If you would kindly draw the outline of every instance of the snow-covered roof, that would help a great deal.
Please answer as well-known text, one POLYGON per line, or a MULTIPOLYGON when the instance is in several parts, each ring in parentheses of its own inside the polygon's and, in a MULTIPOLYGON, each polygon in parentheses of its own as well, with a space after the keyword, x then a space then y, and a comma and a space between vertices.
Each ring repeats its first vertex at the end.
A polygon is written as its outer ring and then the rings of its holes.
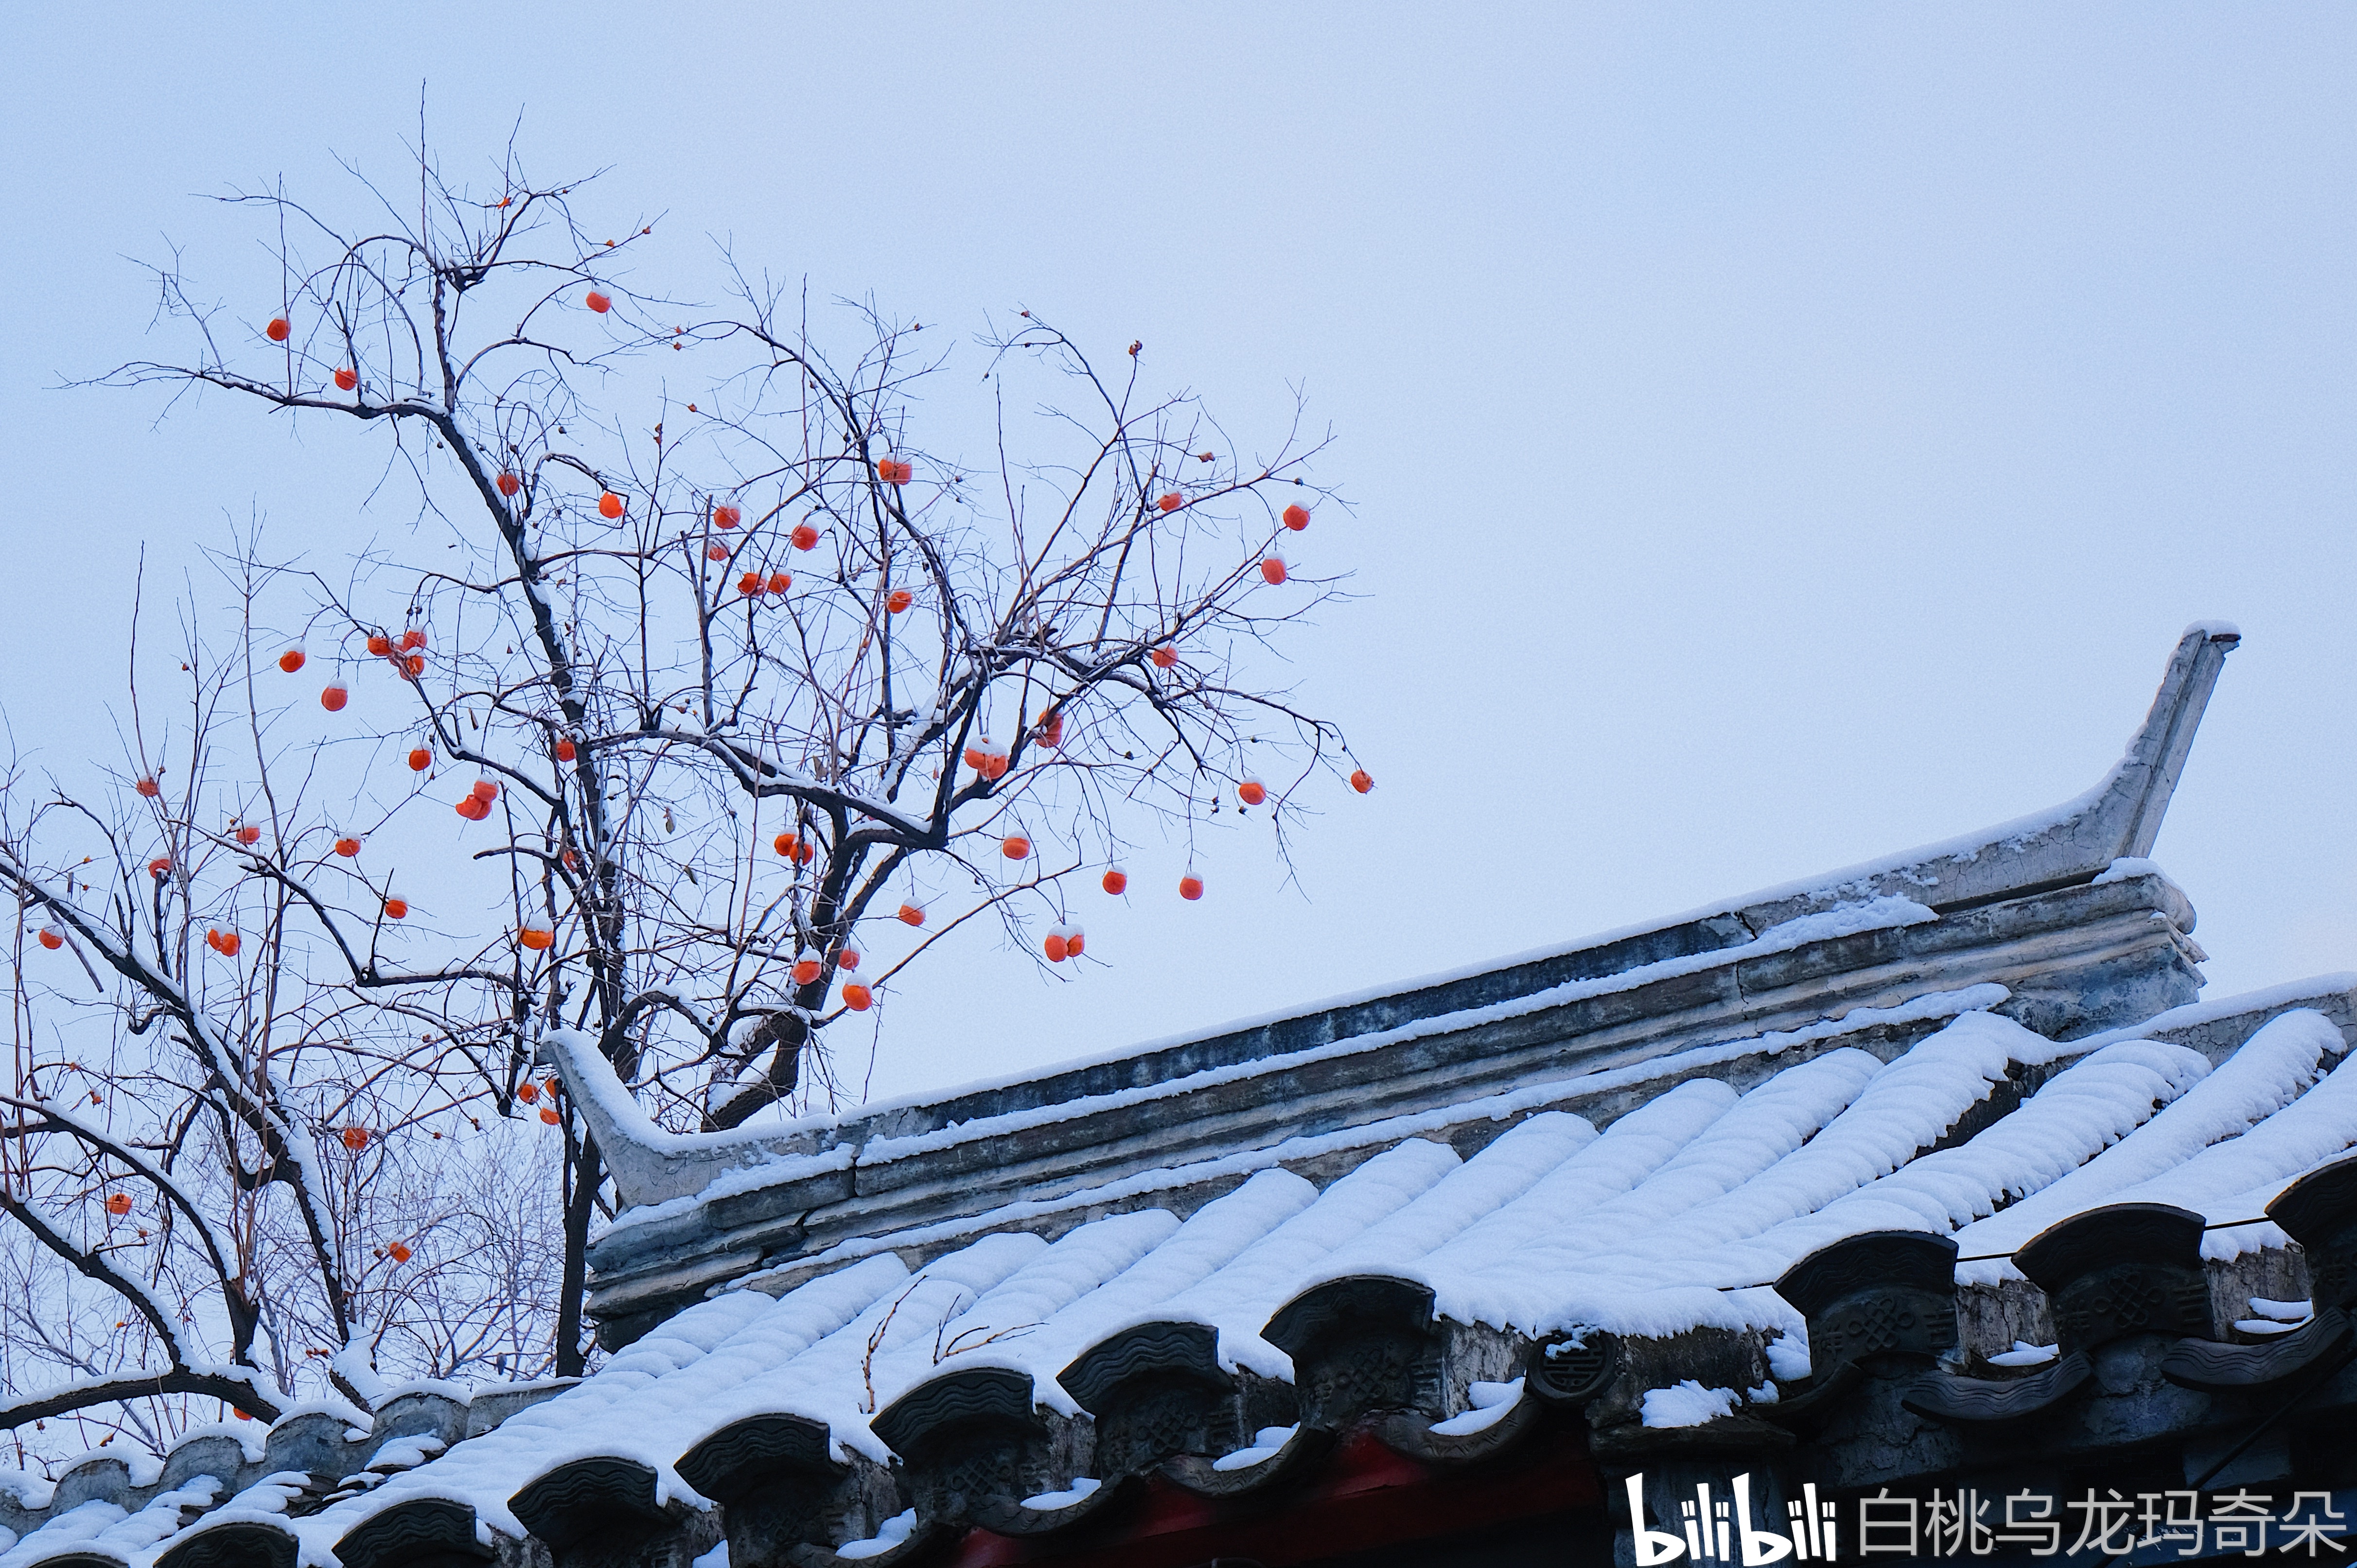
POLYGON ((1783 894, 1675 925, 1027 1080, 747 1137, 675 1138, 655 1131, 579 1040, 551 1042, 634 1202, 594 1250, 599 1307, 621 1346, 592 1377, 479 1418, 445 1393, 414 1393, 364 1431, 215 1449, 214 1460, 18 1505, 27 1530, 0 1568, 81 1553, 196 1568, 224 1553, 374 1568, 425 1552, 515 1554, 535 1535, 565 1557, 583 1530, 671 1532, 691 1556, 737 1530, 759 1530, 766 1561, 913 1562, 978 1530, 1046 1542, 1103 1527, 1154 1487, 1216 1499, 1299 1484, 1359 1430, 1426 1466, 1480 1463, 1572 1421, 1597 1455, 1708 1434, 1737 1446, 1815 1431, 1888 1354, 1938 1385, 1905 1395, 1933 1429, 2084 1398, 2086 1356, 2104 1344, 2072 1282, 2141 1248, 2176 1271, 2166 1332, 2211 1346, 2199 1379, 2257 1378, 2234 1345, 2308 1367, 2339 1307, 2307 1316, 2301 1247, 2266 1211, 2301 1178, 2307 1242, 2357 1135, 2357 974, 2201 1004, 2185 897, 2142 858, 2229 634, 2190 633, 2124 773, 2039 828, 1844 880, 1832 898, 1783 894), (1905 1290, 1935 1322, 1866 1349, 1827 1328, 1828 1301, 1905 1290), (1967 863, 1973 880, 1953 902, 1938 892, 1967 863), (2098 833, 2082 806, 2126 813, 2098 833))

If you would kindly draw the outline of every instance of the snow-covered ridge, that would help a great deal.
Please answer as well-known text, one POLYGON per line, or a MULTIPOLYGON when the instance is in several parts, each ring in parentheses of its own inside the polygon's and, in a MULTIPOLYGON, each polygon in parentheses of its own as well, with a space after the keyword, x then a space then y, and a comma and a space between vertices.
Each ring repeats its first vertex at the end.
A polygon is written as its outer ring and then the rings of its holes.
MULTIPOLYGON (((1280 1026, 1387 1001, 1403 1001, 1485 980, 1512 983, 1513 972, 1651 936, 1710 926, 1710 950, 1690 955, 1699 963, 1735 961, 1772 932, 1809 918, 1894 899, 1941 907, 1985 902, 2006 892, 2143 874, 2138 863, 2150 848, 2224 658, 2241 636, 2228 622, 2203 621, 2189 627, 2172 654, 2151 709, 2104 779, 2072 800, 1993 827, 1583 940, 1338 996, 1187 1034, 1080 1057, 1045 1069, 982 1079, 955 1089, 892 1098, 834 1115, 806 1117, 759 1129, 708 1134, 671 1134, 652 1126, 625 1094, 576 1085, 588 1110, 613 1114, 615 1134, 660 1153, 637 1164, 642 1206, 691 1196, 706 1184, 666 1177, 662 1165, 682 1161, 716 1169, 796 1158, 824 1162, 835 1148, 869 1143, 877 1135, 923 1136, 940 1124, 906 1135, 887 1131, 910 1117, 954 1119, 960 1103, 1033 1090, 1042 1110, 1088 1094, 1082 1082, 1092 1070, 1236 1041, 1247 1060, 1272 1059, 1252 1038, 1280 1026)), ((596 1055, 567 1032, 556 1031, 549 1039, 556 1064, 596 1055)), ((1437 1017, 1471 1013, 1435 996, 1437 1017)), ((1619 974, 1661 973, 1658 961, 1620 970, 1619 974)), ((1568 1000, 1559 983, 1531 993, 1568 1000)), ((1610 981, 1609 973, 1570 983, 1575 985, 1610 981)))
POLYGON ((139 1563, 180 1529, 183 1513, 205 1513, 209 1523, 240 1516, 281 1517, 290 1498, 315 1479, 361 1477, 376 1479, 424 1465, 453 1444, 494 1430, 510 1417, 577 1385, 569 1379, 470 1387, 446 1382, 414 1383, 386 1389, 372 1415, 335 1398, 291 1408, 272 1423, 236 1422, 190 1427, 161 1456, 127 1443, 93 1450, 53 1466, 54 1478, 24 1471, 0 1471, 0 1565, 20 1568, 70 1552, 90 1552, 139 1563))
POLYGON ((741 1192, 988 1139, 1095 1113, 1191 1095, 1220 1085, 1546 1011, 1571 1003, 1795 949, 1812 942, 1932 921, 1932 911, 1904 897, 1882 897, 1795 918, 1737 947, 1667 960, 1490 1004, 1442 1015, 1306 1050, 1196 1071, 1178 1078, 957 1122, 916 1135, 873 1137, 861 1145, 844 1142, 813 1154, 780 1154, 770 1138, 727 1133, 678 1134, 659 1128, 647 1117, 587 1036, 571 1031, 553 1031, 548 1040, 554 1058, 585 1108, 609 1158, 664 1164, 667 1187, 683 1186, 689 1173, 716 1172, 694 1189, 626 1211, 605 1233, 686 1211, 702 1203, 741 1192))

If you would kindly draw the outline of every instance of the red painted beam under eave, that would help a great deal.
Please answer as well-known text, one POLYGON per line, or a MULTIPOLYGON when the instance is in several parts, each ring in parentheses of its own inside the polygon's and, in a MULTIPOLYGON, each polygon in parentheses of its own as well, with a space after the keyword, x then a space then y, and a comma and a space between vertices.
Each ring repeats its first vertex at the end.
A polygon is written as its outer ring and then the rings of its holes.
POLYGON ((1272 1499, 1207 1500, 1154 1476, 1143 1498, 1101 1527, 1053 1541, 1028 1541, 974 1529, 961 1541, 946 1568, 1000 1568, 1052 1563, 1059 1568, 1189 1568, 1216 1557, 1244 1557, 1275 1568, 1385 1546, 1448 1536, 1523 1519, 1600 1506, 1602 1489, 1587 1449, 1584 1423, 1563 1423, 1513 1458, 1468 1470, 1441 1470, 1402 1455, 1363 1431, 1346 1439, 1315 1481, 1272 1499))

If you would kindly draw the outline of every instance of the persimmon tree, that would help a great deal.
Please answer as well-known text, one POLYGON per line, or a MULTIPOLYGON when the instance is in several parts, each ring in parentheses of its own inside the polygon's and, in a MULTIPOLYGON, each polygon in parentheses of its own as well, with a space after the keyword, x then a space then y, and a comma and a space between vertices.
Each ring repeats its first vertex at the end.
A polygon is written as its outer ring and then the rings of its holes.
MULTIPOLYGON (((587 1029, 650 1112, 667 1126, 716 1132, 843 1097, 831 1039, 855 1021, 874 1039, 896 991, 920 982, 924 958, 969 922, 994 921, 1017 958, 1060 978, 1101 963, 1082 929, 1085 900, 1121 891, 1125 851, 1152 832, 1188 845, 1222 811, 1267 822, 1281 849, 1318 790, 1365 792, 1339 732, 1267 675, 1270 648, 1334 594, 1336 578, 1288 564, 1283 547, 1307 537, 1329 551, 1339 504, 1319 483, 1298 409, 1261 437, 1228 432, 1185 391, 1150 391, 1142 344, 1100 355, 1025 310, 976 340, 865 306, 813 307, 724 256, 726 304, 695 306, 663 286, 653 223, 606 224, 586 213, 576 185, 529 180, 511 158, 476 188, 425 160, 414 192, 365 192, 380 227, 342 223, 274 191, 229 199, 251 213, 278 264, 270 296, 212 305, 177 266, 158 273, 165 327, 180 350, 104 379, 238 404, 338 433, 336 449, 382 469, 417 509, 407 543, 368 551, 330 571, 247 540, 221 562, 240 590, 242 633, 204 696, 258 737, 233 775, 247 793, 296 755, 337 779, 341 821, 282 810, 259 845, 222 839, 195 795, 170 792, 109 818, 68 790, 47 810, 105 823, 119 875, 104 905, 44 845, 35 811, 6 840, 0 879, 110 987, 119 1036, 153 1014, 210 1087, 191 1091, 237 1147, 327 1123, 222 1053, 217 1006, 269 1014, 255 987, 293 988, 403 1117, 554 1116, 562 1132, 562 1279, 554 1294, 554 1368, 581 1368, 584 1257, 602 1177, 596 1148, 533 1070, 535 1043, 549 1027, 587 1029), (188 993, 147 950, 184 943, 213 897, 258 900, 268 936, 244 993, 188 993), (437 921, 388 920, 386 855, 439 854, 437 921), (187 856, 150 889, 131 843, 141 832, 187 856), (178 938, 152 917, 190 886, 178 938)), ((215 765, 200 755, 141 757, 135 775, 192 783, 215 765)))
MULTIPOLYGON (((521 1082, 466 1042, 491 973, 388 969, 376 956, 399 897, 374 898, 374 924, 350 920, 368 883, 350 829, 329 823, 319 744, 290 744, 256 698, 252 625, 240 616, 218 642, 190 632, 177 655, 182 689, 165 703, 141 690, 135 638, 124 789, 89 792, 17 763, 0 775, 0 877, 25 912, 7 948, 12 1063, 0 1096, 0 1208, 12 1245, 0 1248, 0 1427, 63 1419, 82 1445, 128 1431, 158 1448, 172 1433, 222 1409, 271 1418, 318 1371, 363 1408, 374 1399, 376 1355, 412 1373, 520 1375, 548 1369, 557 1262, 554 1160, 492 1112, 514 1104, 521 1082), (366 958, 336 951, 339 934, 357 935, 366 958), (343 914, 342 932, 307 916, 318 908, 343 914)), ((248 609, 262 584, 229 564, 248 609)))

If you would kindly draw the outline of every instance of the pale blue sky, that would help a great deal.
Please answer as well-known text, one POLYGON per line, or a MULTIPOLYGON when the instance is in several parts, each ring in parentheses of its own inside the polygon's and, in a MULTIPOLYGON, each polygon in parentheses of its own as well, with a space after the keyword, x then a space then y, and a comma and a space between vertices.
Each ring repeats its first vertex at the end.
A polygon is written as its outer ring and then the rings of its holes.
POLYGON ((302 5, 54 7, 8 5, 0 93, 11 241, 0 249, 0 409, 13 448, 0 603, 0 693, 18 744, 66 775, 116 754, 91 696, 113 694, 136 552, 172 571, 249 512, 325 552, 405 523, 399 481, 368 510, 369 447, 213 400, 159 423, 154 396, 48 389, 147 350, 148 286, 130 262, 184 241, 192 268, 228 295, 266 260, 197 194, 285 176, 291 191, 349 201, 337 156, 397 181, 425 84, 432 137, 454 167, 491 154, 512 123, 536 171, 610 167, 603 200, 670 217, 651 263, 709 273, 708 233, 777 270, 968 334, 987 312, 1031 305, 1111 350, 1142 337, 1157 371, 1248 424, 1300 385, 1340 439, 1328 467, 1359 510, 1305 538, 1319 569, 1348 560, 1361 595, 1297 650, 1308 703, 1344 721, 1383 788, 1332 806, 1300 843, 1297 892, 1249 832, 1213 851, 1202 905, 1168 896, 1179 865, 1140 854, 1128 908, 1084 912, 1108 970, 1060 985, 979 941, 894 1003, 877 1090, 948 1083, 1582 936, 2021 814, 2093 784, 2142 713, 2179 628, 2214 616, 2244 627, 2157 854, 2200 906, 2213 994, 2357 963, 2349 827, 2352 408, 2351 11, 2316 6, 941 6, 302 5))

